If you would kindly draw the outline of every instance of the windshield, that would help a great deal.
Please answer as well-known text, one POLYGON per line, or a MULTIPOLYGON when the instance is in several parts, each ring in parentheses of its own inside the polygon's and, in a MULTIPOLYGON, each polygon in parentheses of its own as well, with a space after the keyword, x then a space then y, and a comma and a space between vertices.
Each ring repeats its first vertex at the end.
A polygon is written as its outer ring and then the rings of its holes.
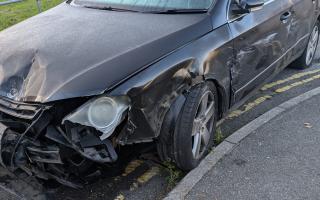
POLYGON ((75 4, 92 7, 97 7, 112 8, 126 10, 130 11, 147 12, 156 11, 179 10, 207 10, 211 5, 214 0, 74 0, 75 4))

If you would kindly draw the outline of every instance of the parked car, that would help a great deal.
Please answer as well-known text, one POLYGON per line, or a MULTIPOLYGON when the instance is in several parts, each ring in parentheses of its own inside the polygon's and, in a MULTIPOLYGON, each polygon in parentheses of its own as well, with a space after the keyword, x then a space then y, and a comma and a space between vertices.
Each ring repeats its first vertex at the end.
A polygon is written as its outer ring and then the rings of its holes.
POLYGON ((86 177, 97 173, 93 168, 96 164, 112 164, 118 160, 120 146, 151 142, 155 142, 161 159, 173 161, 182 169, 187 171, 195 168, 208 152, 214 140, 216 122, 224 117, 229 110, 240 105, 257 89, 290 64, 301 69, 307 68, 312 64, 319 38, 319 2, 315 0, 175 0, 169 1, 153 0, 70 0, 50 10, 0 32, 0 114, 1 164, 14 173, 31 175, 41 180, 54 180, 72 187, 80 187, 86 177))

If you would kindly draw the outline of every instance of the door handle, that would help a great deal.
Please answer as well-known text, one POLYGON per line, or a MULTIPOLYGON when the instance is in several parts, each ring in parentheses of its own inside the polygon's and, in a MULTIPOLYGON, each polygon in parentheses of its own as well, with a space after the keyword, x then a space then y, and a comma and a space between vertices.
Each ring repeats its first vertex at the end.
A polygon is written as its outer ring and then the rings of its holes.
POLYGON ((281 15, 280 20, 285 23, 287 23, 288 19, 292 16, 292 12, 288 11, 286 12, 285 13, 281 15))

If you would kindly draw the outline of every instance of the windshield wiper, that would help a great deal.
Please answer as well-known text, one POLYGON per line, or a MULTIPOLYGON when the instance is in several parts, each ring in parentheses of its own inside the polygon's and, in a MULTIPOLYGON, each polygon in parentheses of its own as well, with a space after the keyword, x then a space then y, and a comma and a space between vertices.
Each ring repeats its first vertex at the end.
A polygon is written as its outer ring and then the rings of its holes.
POLYGON ((198 13, 205 13, 209 10, 205 9, 170 9, 166 10, 152 11, 148 11, 148 13, 163 14, 181 14, 198 13))
POLYGON ((139 12, 139 11, 127 9, 119 8, 117 8, 109 6, 88 6, 86 5, 83 7, 88 8, 95 9, 104 10, 111 11, 126 12, 139 12))

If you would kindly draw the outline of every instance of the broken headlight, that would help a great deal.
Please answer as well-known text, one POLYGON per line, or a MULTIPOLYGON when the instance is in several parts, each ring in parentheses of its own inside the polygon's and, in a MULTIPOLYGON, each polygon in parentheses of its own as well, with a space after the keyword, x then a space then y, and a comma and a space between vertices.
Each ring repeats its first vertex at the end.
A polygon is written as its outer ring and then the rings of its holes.
POLYGON ((101 132, 103 132, 99 139, 103 140, 109 137, 114 131, 123 118, 123 113, 128 110, 129 104, 129 98, 125 96, 109 97, 103 96, 105 97, 100 97, 89 101, 79 108, 74 112, 70 114, 63 119, 63 123, 66 121, 70 121, 70 122, 92 127, 101 132))

